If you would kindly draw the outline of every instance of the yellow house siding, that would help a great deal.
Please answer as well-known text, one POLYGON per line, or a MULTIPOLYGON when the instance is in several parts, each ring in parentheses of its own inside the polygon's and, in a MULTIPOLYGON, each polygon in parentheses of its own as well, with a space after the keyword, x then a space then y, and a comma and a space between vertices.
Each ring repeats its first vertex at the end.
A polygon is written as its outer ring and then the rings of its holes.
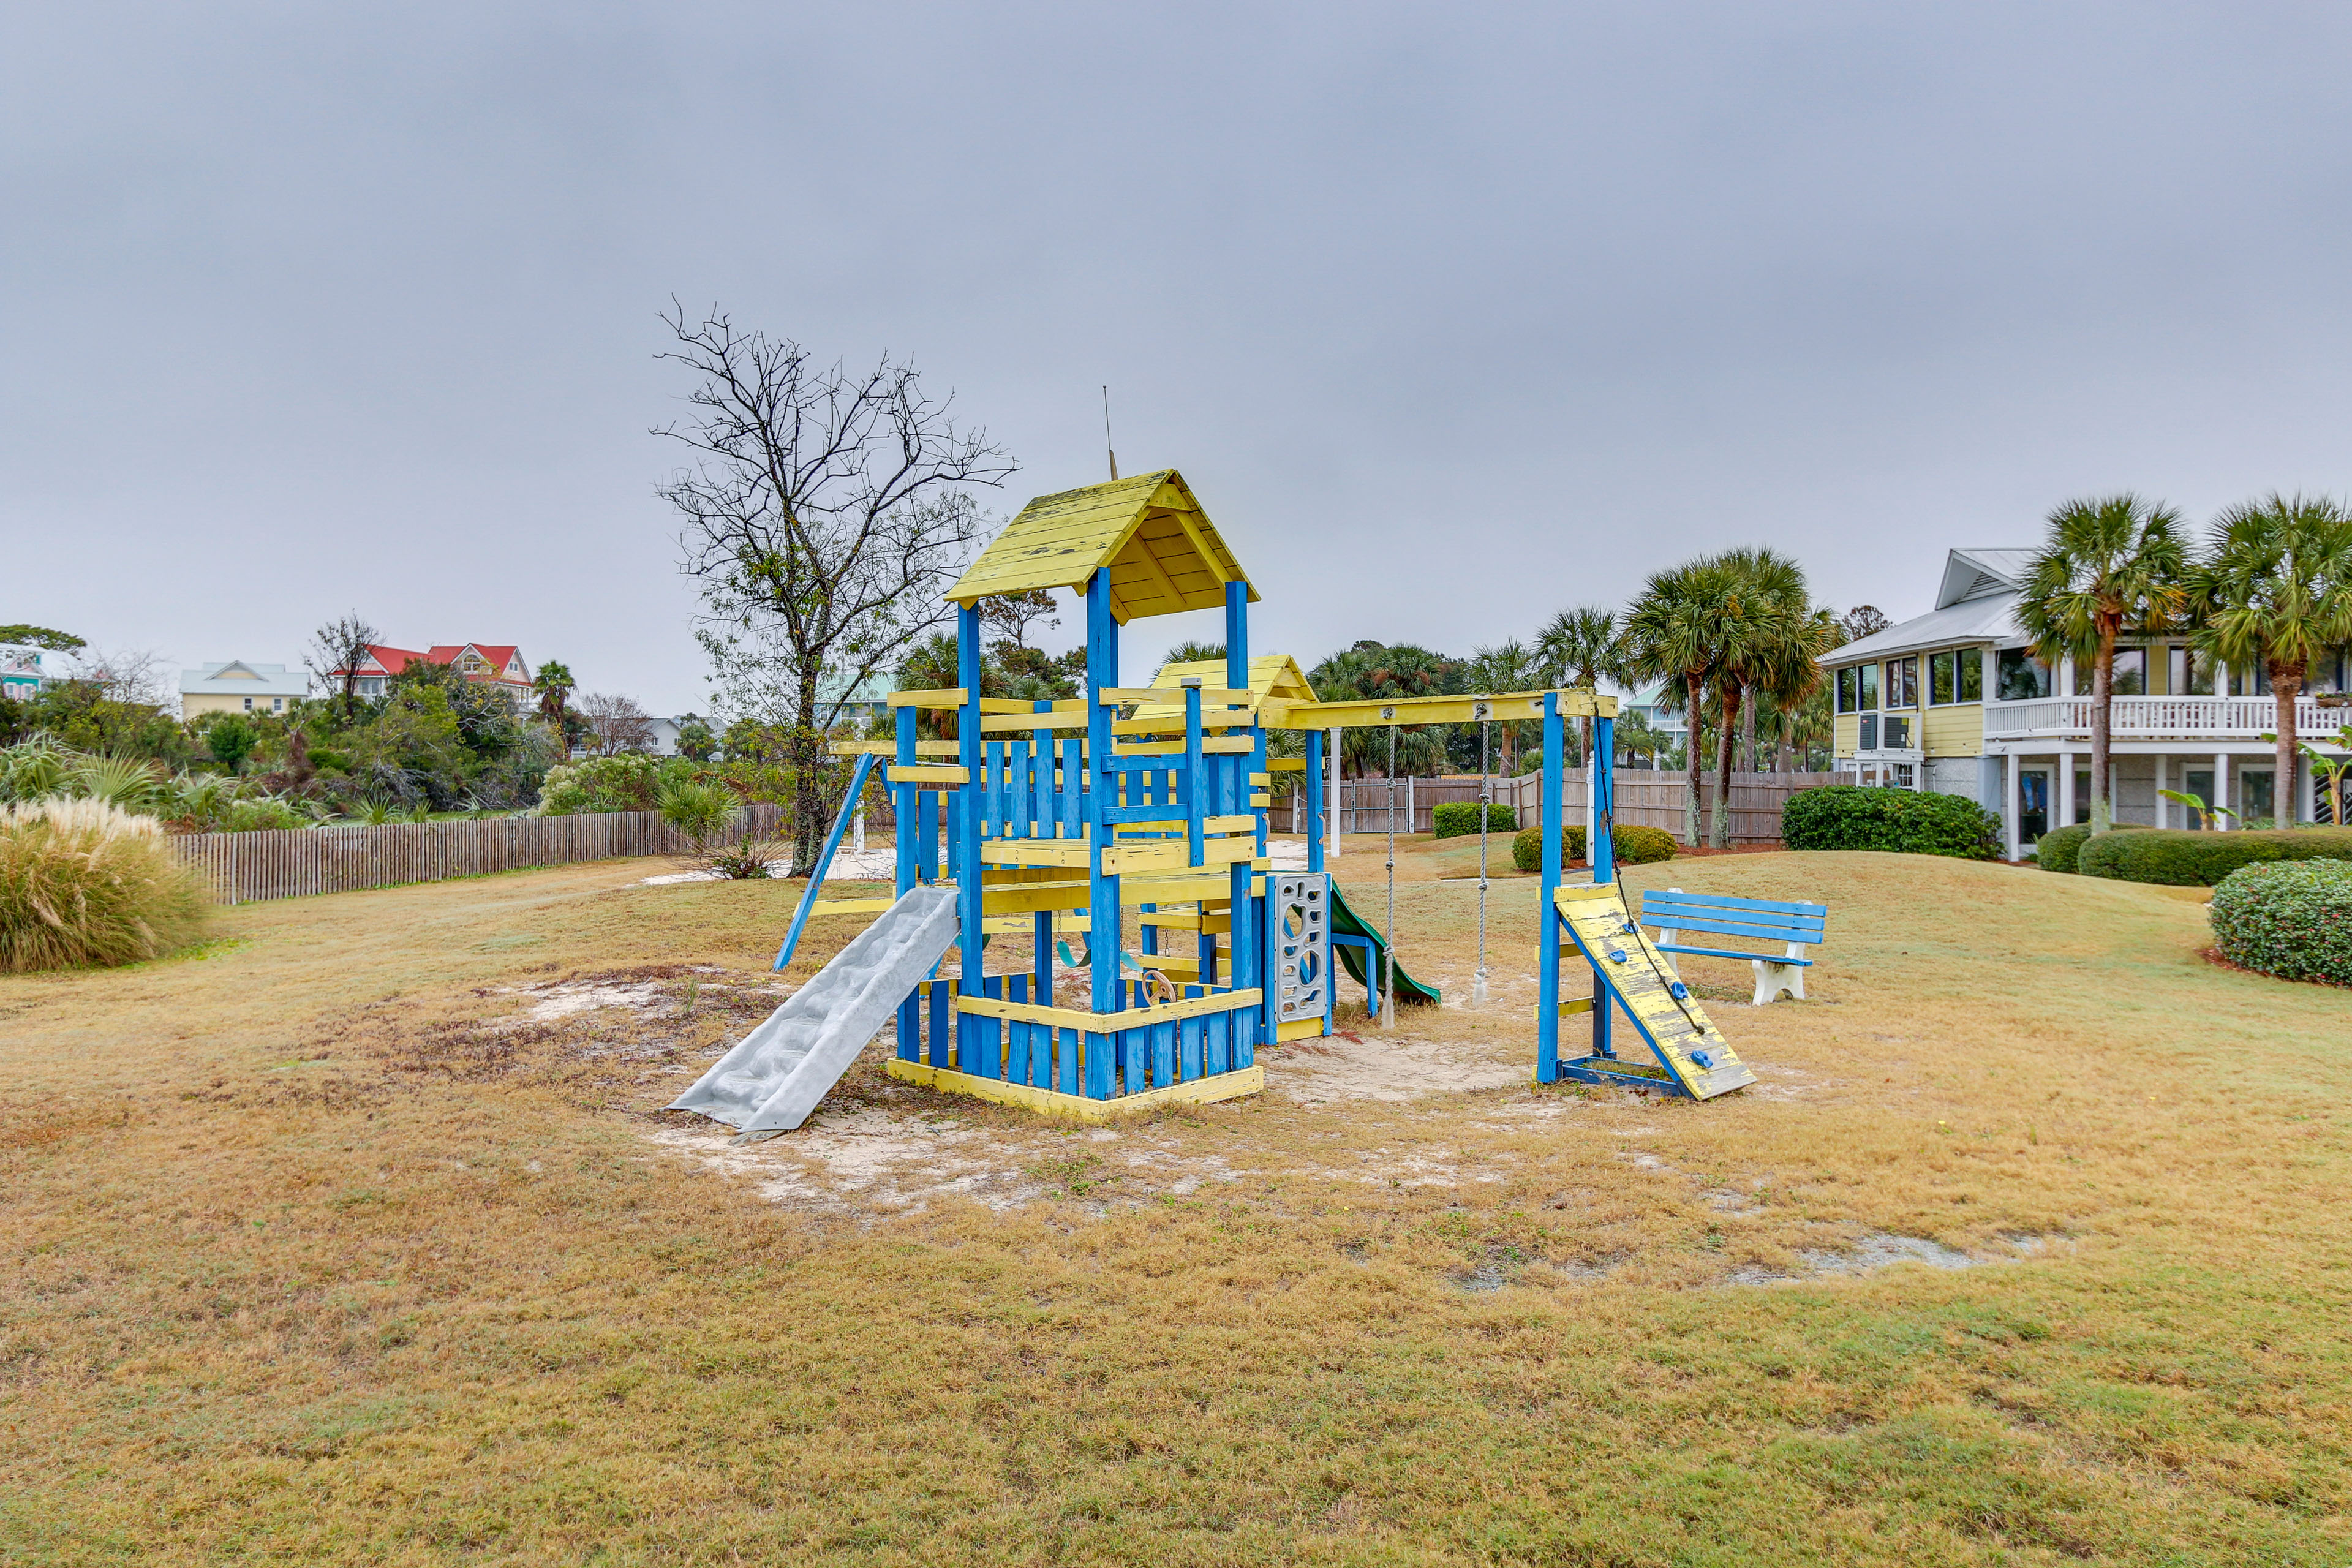
POLYGON ((1933 707, 1927 710, 1922 731, 1925 752, 1930 756, 1973 756, 1983 754, 1984 710, 1980 703, 1933 707))
POLYGON ((1833 721, 1833 752, 1840 756, 1852 756, 1858 748, 1859 741, 1860 714, 1844 714, 1836 716, 1833 721))
MULTIPOLYGON (((210 693, 183 694, 181 700, 184 720, 192 720, 206 712, 247 712, 245 696, 210 693)), ((257 714, 285 711, 282 708, 273 708, 273 702, 290 701, 291 699, 256 694, 251 699, 254 707, 249 710, 257 714)))

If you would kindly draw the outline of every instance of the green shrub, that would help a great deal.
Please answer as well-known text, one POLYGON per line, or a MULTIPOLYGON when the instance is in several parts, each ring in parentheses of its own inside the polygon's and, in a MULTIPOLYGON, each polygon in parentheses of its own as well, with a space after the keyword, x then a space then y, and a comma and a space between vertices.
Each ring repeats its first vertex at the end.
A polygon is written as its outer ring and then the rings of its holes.
POLYGON ((199 934, 207 901, 201 878, 173 852, 158 819, 129 814, 99 799, 49 799, 0 807, 0 971, 15 972, 129 963, 155 957, 184 944, 199 934))
MULTIPOLYGON (((2077 873, 2079 854, 2092 836, 2088 824, 2077 824, 2051 830, 2041 837, 2034 847, 2037 862, 2042 869, 2068 874, 2077 873)), ((2150 830, 2141 824, 2116 823, 2112 826, 2116 831, 2150 830)))
POLYGON ((655 809, 659 769, 656 759, 639 752, 591 758, 550 768, 541 784, 540 815, 551 816, 655 809))
POLYGON ((686 838, 694 854, 705 855, 709 841, 723 833, 735 819, 740 803, 734 795, 721 785, 680 780, 663 784, 657 795, 657 807, 666 822, 686 838))
POLYGON ((1672 859, 1677 851, 1676 840, 1664 830, 1648 826, 1620 826, 1612 829, 1612 847, 1617 862, 1622 865, 1637 865, 1661 862, 1672 859))
MULTIPOLYGON (((1672 859, 1677 847, 1672 836, 1657 828, 1619 825, 1612 828, 1612 849, 1618 865, 1639 865, 1672 859)), ((1513 839, 1513 862, 1521 872, 1538 872, 1542 867, 1541 828, 1524 829, 1513 839)), ((1586 830, 1581 824, 1564 826, 1562 850, 1562 868, 1586 858, 1586 830)))
POLYGON ((2300 863, 2248 865, 2230 873, 2217 885, 2210 918, 2221 955, 2234 964, 2284 978, 2352 985, 2352 860, 2315 859, 2300 863))
POLYGON ((1832 785, 1803 790, 1790 797, 1783 811, 1782 840, 1789 848, 1801 850, 1870 850, 1985 859, 1999 856, 2001 839, 2000 821, 1972 800, 1958 795, 1878 787, 1832 785))
MULTIPOLYGON (((1434 837, 1439 838, 1475 834, 1479 827, 1479 805, 1475 802, 1454 802, 1435 805, 1433 814, 1434 837)), ((1486 806, 1488 832, 1509 833, 1517 828, 1516 812, 1512 807, 1492 803, 1486 806)))
POLYGON ((2242 867, 2269 862, 2352 858, 2352 828, 2319 827, 2252 832, 2221 832, 2170 829, 2102 836, 2081 847, 2075 861, 2082 875, 2158 885, 2214 886, 2242 867))

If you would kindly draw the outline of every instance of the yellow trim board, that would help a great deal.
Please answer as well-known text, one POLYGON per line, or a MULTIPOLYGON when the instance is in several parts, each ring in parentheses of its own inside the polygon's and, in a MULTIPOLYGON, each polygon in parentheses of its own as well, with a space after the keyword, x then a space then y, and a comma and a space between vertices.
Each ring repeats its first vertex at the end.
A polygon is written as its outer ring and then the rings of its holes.
POLYGON ((1278 1043, 1305 1038, 1324 1037, 1326 1033, 1324 1020, 1319 1016, 1280 1023, 1276 1025, 1276 1038, 1278 1043))
POLYGON ((1265 1069, 1257 1066, 1104 1100, 976 1076, 893 1058, 885 1062, 886 1074, 898 1080, 943 1092, 963 1094, 990 1101, 1090 1122, 1105 1122, 1171 1105, 1213 1103, 1263 1091, 1265 1069))
POLYGON ((1101 1035, 1198 1016, 1246 1010, 1263 1003, 1263 991, 1255 987, 1113 1013, 1099 1013, 1034 1004, 1013 1003, 985 996, 957 995, 956 1009, 960 1012, 1101 1035))

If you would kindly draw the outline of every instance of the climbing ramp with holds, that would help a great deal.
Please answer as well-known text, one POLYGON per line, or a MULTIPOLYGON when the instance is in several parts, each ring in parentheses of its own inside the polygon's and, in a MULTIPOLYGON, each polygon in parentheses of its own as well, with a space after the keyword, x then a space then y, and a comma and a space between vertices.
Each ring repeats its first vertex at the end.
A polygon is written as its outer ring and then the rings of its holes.
POLYGON ((1624 905, 1622 884, 1607 883, 1559 889, 1554 899, 1559 922, 1591 966, 1595 979, 1593 997, 1563 1004, 1559 1011, 1594 1014, 1594 1053, 1559 1064, 1559 1076, 1590 1082, 1633 1085, 1706 1100, 1756 1081, 1659 950, 1644 934, 1624 905), (1608 1025, 1613 1009, 1628 1016, 1657 1061, 1655 1069, 1622 1060, 1615 1052, 1608 1025))
POLYGON ((738 1129, 740 1142, 797 1129, 868 1043, 891 1018, 902 998, 935 967, 957 941, 960 926, 955 889, 926 885, 911 889, 668 1107, 700 1113, 738 1129))

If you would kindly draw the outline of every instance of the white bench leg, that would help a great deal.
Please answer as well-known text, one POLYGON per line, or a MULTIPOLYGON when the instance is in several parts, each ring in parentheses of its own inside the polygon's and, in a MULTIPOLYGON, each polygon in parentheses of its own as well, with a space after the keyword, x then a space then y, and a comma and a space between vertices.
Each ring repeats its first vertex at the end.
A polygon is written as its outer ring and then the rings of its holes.
MULTIPOLYGON (((1757 978, 1753 1006, 1762 1006, 1777 1000, 1781 992, 1786 991, 1795 999, 1804 999, 1803 966, 1790 963, 1757 959, 1751 961, 1757 978)), ((1786 959, 1802 959, 1805 954, 1805 944, 1789 943, 1786 959)))
MULTIPOLYGON (((1653 944, 1661 948, 1677 943, 1679 940, 1678 928, 1659 927, 1653 944)), ((1670 973, 1677 981, 1680 977, 1677 958, 1675 954, 1661 952, 1660 956, 1664 960, 1670 973)), ((1678 888, 1669 888, 1668 892, 1679 893, 1683 890, 1678 888)))

